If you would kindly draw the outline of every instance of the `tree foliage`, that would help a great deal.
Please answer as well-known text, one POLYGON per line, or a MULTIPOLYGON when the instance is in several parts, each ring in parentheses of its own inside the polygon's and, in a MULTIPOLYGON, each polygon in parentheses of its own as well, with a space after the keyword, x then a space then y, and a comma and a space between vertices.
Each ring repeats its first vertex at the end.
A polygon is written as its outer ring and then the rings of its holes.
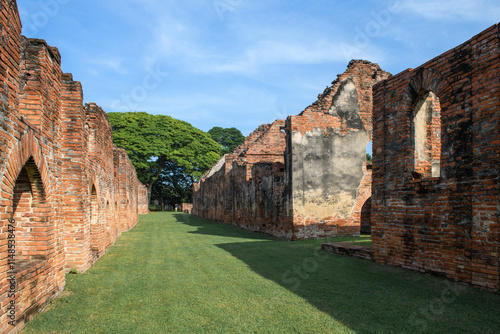
POLYGON ((136 169, 139 180, 147 186, 150 196, 163 202, 167 199, 169 203, 177 203, 190 200, 192 182, 196 181, 220 158, 221 148, 208 134, 183 121, 177 120, 169 116, 161 115, 151 115, 144 112, 129 112, 125 113, 108 113, 108 118, 113 130, 113 140, 116 146, 126 149, 132 163, 136 169))
POLYGON ((222 147, 222 154, 227 154, 231 153, 240 145, 244 142, 245 138, 239 130, 233 127, 231 128, 214 127, 208 131, 213 140, 220 144, 222 147))

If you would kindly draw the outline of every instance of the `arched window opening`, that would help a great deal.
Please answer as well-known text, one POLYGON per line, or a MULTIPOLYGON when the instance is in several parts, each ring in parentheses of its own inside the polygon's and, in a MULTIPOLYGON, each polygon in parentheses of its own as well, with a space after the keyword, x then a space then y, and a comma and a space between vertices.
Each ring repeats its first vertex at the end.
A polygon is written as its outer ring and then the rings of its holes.
POLYGON ((367 146, 366 149, 366 161, 368 165, 370 165, 372 164, 373 156, 372 141, 370 141, 367 146))
POLYGON ((372 141, 370 141, 367 146, 366 149, 365 169, 364 170, 365 173, 369 173, 371 178, 371 174, 373 162, 373 156, 372 141))
POLYGON ((360 229, 361 234, 371 234, 371 197, 365 201, 365 202, 361 210, 361 231, 360 229))
POLYGON ((441 137, 441 111, 439 99, 433 92, 427 92, 418 100, 415 106, 413 118, 414 142, 414 171, 421 177, 440 177, 441 137))
POLYGON ((100 234, 99 223, 99 211, 98 198, 96 189, 94 185, 92 185, 91 194, 91 199, 90 222, 91 245, 92 257, 98 257, 100 248, 99 246, 100 242, 99 238, 100 234))
POLYGON ((112 229, 112 212, 110 203, 109 199, 106 200, 105 215, 106 219, 105 220, 106 241, 106 247, 104 248, 108 248, 111 244, 112 242, 112 238, 114 237, 114 232, 112 229))

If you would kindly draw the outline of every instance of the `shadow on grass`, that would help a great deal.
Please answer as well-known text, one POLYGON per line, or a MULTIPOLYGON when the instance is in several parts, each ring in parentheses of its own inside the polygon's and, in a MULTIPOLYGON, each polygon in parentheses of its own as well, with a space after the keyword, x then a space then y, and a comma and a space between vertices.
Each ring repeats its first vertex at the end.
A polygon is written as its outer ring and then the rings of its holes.
POLYGON ((221 244, 217 246, 243 261, 256 273, 279 284, 305 299, 314 306, 357 332, 384 333, 497 333, 500 328, 497 311, 500 300, 500 296, 453 283, 445 280, 399 269, 383 266, 369 261, 327 254, 312 244, 289 243, 281 241, 270 241, 265 243, 250 242, 221 244))
POLYGON ((257 233, 242 229, 236 226, 230 224, 218 223, 207 220, 194 216, 181 213, 176 213, 172 215, 177 221, 189 226, 196 227, 197 229, 196 231, 192 231, 187 233, 220 236, 235 238, 253 239, 264 240, 276 240, 271 236, 257 233))
POLYGON ((291 242, 284 241, 242 230, 231 225, 220 224, 194 217, 180 214, 176 216, 177 220, 198 228, 194 233, 261 240, 268 242, 253 242, 223 243, 215 245, 247 264, 251 270, 263 277, 276 283, 303 298, 318 309, 357 332, 365 333, 500 333, 500 322, 497 312, 500 301, 500 296, 450 282, 445 280, 391 267, 381 265, 365 260, 351 258, 330 254, 321 250, 322 240, 291 242))

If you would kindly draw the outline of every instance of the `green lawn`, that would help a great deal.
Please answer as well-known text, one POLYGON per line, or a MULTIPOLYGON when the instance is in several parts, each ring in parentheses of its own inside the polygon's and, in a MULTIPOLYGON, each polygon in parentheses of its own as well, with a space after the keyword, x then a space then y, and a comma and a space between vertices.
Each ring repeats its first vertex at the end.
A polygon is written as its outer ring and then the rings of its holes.
POLYGON ((321 240, 321 244, 322 243, 345 242, 359 246, 367 247, 371 247, 372 246, 371 235, 362 235, 358 237, 348 237, 350 236, 324 239, 321 240))
POLYGON ((24 332, 29 333, 399 333, 500 333, 500 295, 452 283, 433 277, 380 265, 368 261, 324 253, 320 248, 322 240, 288 242, 178 213, 153 213, 143 217, 133 230, 124 234, 102 259, 84 274, 67 275, 67 285, 64 297, 58 298, 50 309, 29 323, 24 332))

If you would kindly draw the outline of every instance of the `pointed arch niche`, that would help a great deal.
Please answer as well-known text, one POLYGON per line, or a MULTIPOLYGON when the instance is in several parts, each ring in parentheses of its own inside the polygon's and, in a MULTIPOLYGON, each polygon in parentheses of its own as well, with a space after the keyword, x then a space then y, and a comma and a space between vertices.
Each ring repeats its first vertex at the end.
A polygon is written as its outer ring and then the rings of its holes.
POLYGON ((31 155, 21 169, 14 183, 12 195, 12 217, 15 228, 15 238, 14 271, 17 280, 16 297, 19 306, 16 312, 17 318, 26 321, 47 301, 47 296, 52 296, 57 287, 54 279, 57 238, 51 208, 44 183, 39 168, 31 155), (44 293, 35 293, 41 291, 44 293))
POLYGON ((421 177, 427 178, 432 177, 440 177, 441 139, 441 108, 439 98, 431 91, 423 93, 417 101, 414 108, 412 121, 413 125, 414 155, 414 171, 418 173, 421 177))
POLYGON ((96 259, 99 257, 100 249, 100 237, 101 237, 99 213, 99 205, 97 191, 94 183, 91 188, 90 199, 91 199, 90 218, 90 225, 91 247, 92 257, 96 259))
POLYGON ((46 260, 49 254, 50 246, 49 220, 50 210, 46 200, 46 194, 40 173, 32 157, 31 156, 22 168, 14 185, 13 198, 13 218, 16 223, 16 256, 20 266, 25 267, 38 260, 46 260))

